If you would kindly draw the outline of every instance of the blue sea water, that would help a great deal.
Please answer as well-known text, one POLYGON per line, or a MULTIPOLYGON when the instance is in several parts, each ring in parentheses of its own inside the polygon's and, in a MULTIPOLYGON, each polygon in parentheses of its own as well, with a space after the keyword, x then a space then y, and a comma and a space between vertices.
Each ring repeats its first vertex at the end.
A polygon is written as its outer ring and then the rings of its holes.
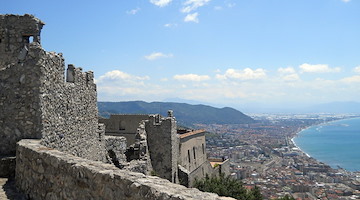
POLYGON ((355 118, 351 119, 348 119, 331 122, 310 127, 300 132, 294 139, 295 144, 303 151, 312 157, 331 166, 331 167, 336 168, 339 166, 349 171, 360 171, 360 118, 355 118))

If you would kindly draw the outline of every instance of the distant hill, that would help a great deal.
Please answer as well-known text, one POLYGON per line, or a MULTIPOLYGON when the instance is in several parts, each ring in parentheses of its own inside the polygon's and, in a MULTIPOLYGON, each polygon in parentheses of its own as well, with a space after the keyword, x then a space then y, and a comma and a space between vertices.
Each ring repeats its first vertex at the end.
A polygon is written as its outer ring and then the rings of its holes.
POLYGON ((156 102, 149 103, 141 101, 130 101, 128 102, 98 102, 99 112, 100 116, 107 117, 111 114, 155 114, 159 113, 163 116, 167 116, 167 110, 174 110, 174 115, 179 123, 183 125, 190 125, 199 123, 204 124, 240 124, 253 123, 254 121, 252 118, 235 109, 227 107, 221 108, 217 108, 209 106, 203 105, 192 105, 184 103, 156 102))

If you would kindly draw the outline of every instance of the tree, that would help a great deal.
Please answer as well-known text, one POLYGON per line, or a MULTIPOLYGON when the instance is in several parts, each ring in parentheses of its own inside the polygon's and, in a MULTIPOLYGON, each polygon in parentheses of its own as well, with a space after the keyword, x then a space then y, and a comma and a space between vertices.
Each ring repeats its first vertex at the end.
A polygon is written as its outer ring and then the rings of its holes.
POLYGON ((200 180, 196 180, 194 184, 194 188, 195 187, 202 191, 207 192, 212 192, 217 194, 221 196, 233 197, 239 200, 261 200, 263 199, 259 188, 257 187, 256 187, 249 191, 245 188, 244 187, 242 182, 238 180, 234 179, 229 176, 224 177, 226 176, 223 174, 219 175, 221 176, 217 176, 209 177, 207 174, 205 178, 204 178, 200 180))
POLYGON ((249 196, 250 200, 262 200, 263 198, 263 196, 262 195, 259 187, 256 186, 252 188, 249 192, 249 196))

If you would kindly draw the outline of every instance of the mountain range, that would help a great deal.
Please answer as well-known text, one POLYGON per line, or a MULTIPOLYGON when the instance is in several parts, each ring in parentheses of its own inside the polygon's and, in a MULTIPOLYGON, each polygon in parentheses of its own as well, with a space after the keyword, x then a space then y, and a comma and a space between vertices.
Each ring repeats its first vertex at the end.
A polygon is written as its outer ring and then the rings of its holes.
POLYGON ((205 105, 193 105, 185 103, 161 102, 152 102, 150 103, 142 101, 129 101, 125 102, 98 102, 99 115, 103 117, 108 117, 112 114, 155 114, 159 113, 163 116, 167 116, 167 110, 173 110, 174 116, 177 120, 179 124, 183 125, 190 126, 194 124, 243 124, 252 123, 255 121, 250 117, 235 109, 228 107, 221 108, 217 108, 205 105))

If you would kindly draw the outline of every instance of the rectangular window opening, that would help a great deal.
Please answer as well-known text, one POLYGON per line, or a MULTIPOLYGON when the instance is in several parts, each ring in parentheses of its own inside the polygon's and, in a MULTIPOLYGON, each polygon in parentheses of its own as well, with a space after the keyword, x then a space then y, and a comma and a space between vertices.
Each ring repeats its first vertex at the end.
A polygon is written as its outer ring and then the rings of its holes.
POLYGON ((190 159, 190 150, 188 150, 188 158, 189 164, 191 160, 190 159))

